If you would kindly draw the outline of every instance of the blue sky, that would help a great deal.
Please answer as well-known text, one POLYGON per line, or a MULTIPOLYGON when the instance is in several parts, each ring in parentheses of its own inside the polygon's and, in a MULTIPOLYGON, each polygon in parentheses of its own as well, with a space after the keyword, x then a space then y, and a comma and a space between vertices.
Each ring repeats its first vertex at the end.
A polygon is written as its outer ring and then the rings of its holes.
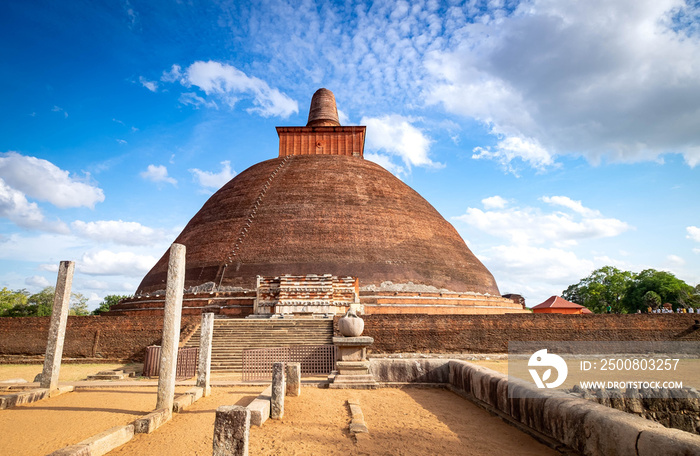
POLYGON ((700 7, 695 1, 651 0, 408 2, 327 2, 97 1, 5 1, 0 7, 0 84, 3 103, 0 112, 0 286, 35 291, 54 283, 59 260, 77 261, 73 290, 89 297, 92 308, 107 294, 130 294, 192 216, 215 190, 250 165, 277 156, 276 126, 305 125, 311 94, 322 86, 334 91, 343 124, 367 125, 366 157, 381 164, 423 195, 457 230, 494 275, 502 293, 522 293, 533 306, 606 264, 637 272, 646 268, 668 270, 695 286, 700 280, 700 7))

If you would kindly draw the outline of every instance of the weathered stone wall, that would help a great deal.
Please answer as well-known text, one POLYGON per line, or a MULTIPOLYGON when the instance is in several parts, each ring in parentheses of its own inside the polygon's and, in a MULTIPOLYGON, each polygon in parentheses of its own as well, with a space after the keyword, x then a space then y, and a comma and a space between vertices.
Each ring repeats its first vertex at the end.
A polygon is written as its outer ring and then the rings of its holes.
POLYGON ((700 435, 700 393, 694 389, 687 389, 683 390, 673 389, 634 390, 630 389, 623 391, 616 389, 582 389, 576 386, 571 392, 585 399, 657 422, 669 428, 673 428, 700 435), (651 392, 654 397, 644 397, 643 394, 651 392))
MULTIPOLYGON (((63 354, 63 358, 98 358, 142 360, 147 346, 160 344, 162 335, 163 317, 146 316, 138 318, 122 316, 90 316, 78 317, 72 316, 68 318, 63 354)), ((0 318, 0 355, 16 355, 33 356, 45 354, 50 317, 25 317, 23 318, 0 318)), ((201 316, 182 316, 181 335, 183 339, 189 337, 199 323, 201 316)))
POLYGON ((363 335, 373 337, 375 341, 370 350, 374 353, 399 353, 403 352, 434 353, 506 353, 509 341, 570 340, 593 341, 676 340, 700 340, 700 325, 694 326, 700 316, 690 314, 578 315, 532 314, 510 314, 502 315, 364 315, 365 327, 363 335))

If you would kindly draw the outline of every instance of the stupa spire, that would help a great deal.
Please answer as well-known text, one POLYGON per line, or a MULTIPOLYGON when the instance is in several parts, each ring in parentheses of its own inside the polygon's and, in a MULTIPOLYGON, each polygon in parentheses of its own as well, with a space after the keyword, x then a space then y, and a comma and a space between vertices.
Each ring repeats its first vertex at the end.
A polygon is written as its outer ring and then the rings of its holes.
POLYGON ((334 94, 329 89, 321 88, 314 93, 311 101, 308 120, 306 127, 327 126, 340 126, 334 94))

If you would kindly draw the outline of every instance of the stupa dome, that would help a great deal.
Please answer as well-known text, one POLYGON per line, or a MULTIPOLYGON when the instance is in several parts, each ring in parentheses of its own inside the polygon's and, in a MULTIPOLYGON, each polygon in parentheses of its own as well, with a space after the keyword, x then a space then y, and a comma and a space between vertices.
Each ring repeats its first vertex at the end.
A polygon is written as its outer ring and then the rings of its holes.
MULTIPOLYGON (((389 282, 401 292, 446 291, 502 298, 492 275, 470 250, 454 228, 417 192, 379 165, 363 158, 365 126, 339 126, 333 93, 323 88, 314 94, 308 125, 304 127, 277 127, 280 139, 279 157, 256 164, 235 177, 210 197, 174 241, 187 247, 185 287, 189 289, 212 281, 217 291, 231 286, 254 291, 258 276, 270 276, 320 274, 359 278, 360 290, 385 289, 389 282)), ((167 251, 138 286, 137 295, 165 289, 168 261, 167 251)))

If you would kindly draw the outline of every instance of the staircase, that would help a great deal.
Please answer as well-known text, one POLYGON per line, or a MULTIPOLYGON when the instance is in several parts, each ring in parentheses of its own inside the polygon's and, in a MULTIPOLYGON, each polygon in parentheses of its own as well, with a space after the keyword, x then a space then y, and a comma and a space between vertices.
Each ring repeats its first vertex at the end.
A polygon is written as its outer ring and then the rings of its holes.
MULTIPOLYGON (((244 349, 272 348, 299 345, 317 345, 332 344, 333 330, 333 319, 294 318, 289 320, 269 319, 215 319, 213 332, 211 372, 242 372, 242 353, 244 349)), ((200 327, 186 343, 184 347, 199 347, 200 335, 200 327)))

